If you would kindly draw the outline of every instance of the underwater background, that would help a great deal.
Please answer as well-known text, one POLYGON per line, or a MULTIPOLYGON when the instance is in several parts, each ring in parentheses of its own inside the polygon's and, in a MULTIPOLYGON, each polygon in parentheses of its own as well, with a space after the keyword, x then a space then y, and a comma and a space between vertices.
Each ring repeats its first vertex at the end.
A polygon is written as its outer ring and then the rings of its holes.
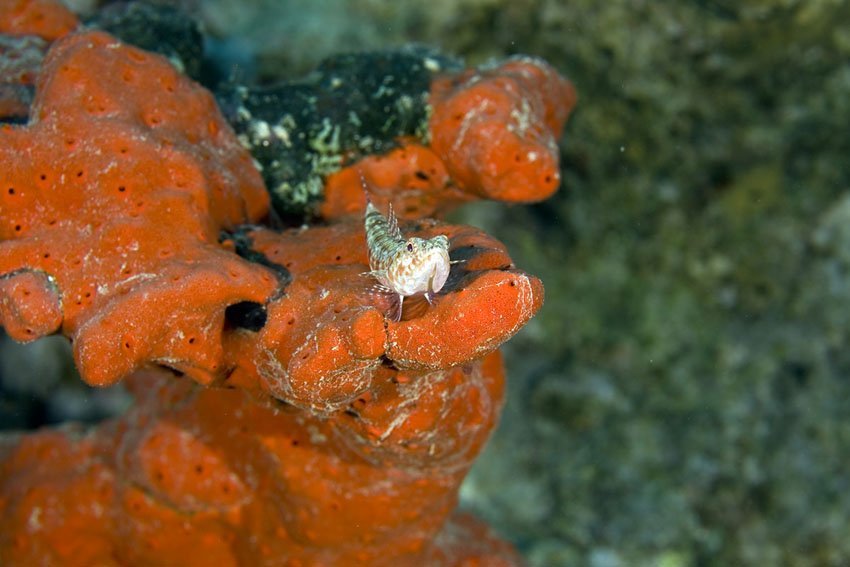
MULTIPOLYGON (((301 76, 330 54, 423 43, 476 64, 518 53, 543 57, 575 84, 580 99, 561 140, 563 187, 551 200, 530 206, 475 203, 453 214, 453 220, 477 225, 505 242, 519 268, 543 278, 547 301, 538 316, 505 347, 510 392, 501 425, 462 488, 462 505, 488 521, 535 566, 840 565, 850 564, 850 474, 850 353, 850 166, 850 3, 834 0, 763 0, 678 2, 529 0, 295 1, 172 1, 199 21, 206 37, 205 52, 219 62, 221 75, 234 71, 259 83, 301 76)), ((21 347, 4 340, 0 362, 0 420, 5 428, 29 427, 71 419, 95 420, 122 410, 128 400, 120 390, 88 392, 74 375, 64 338, 21 347), (24 368, 45 367, 38 385, 20 379, 24 368)), ((105 3, 69 2, 79 14, 95 14, 105 3)))

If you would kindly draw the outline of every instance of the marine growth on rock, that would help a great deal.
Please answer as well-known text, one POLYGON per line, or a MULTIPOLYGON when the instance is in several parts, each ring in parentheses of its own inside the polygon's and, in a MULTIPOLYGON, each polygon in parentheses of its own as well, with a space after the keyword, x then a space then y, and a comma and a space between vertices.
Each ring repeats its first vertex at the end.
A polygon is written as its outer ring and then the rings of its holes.
MULTIPOLYGON (((517 564, 518 556, 476 519, 454 511, 459 485, 498 419, 505 386, 498 346, 519 330, 543 304, 542 283, 514 266, 503 245, 476 229, 430 219, 456 203, 482 197, 524 202, 548 196, 558 185, 557 137, 576 98, 570 84, 542 61, 519 58, 485 70, 462 70, 456 61, 420 51, 333 59, 308 83, 334 102, 334 89, 358 89, 368 83, 413 114, 385 129, 359 115, 321 135, 309 129, 326 118, 315 104, 310 127, 286 113, 264 118, 279 150, 280 168, 271 166, 251 88, 233 91, 242 104, 227 122, 213 96, 163 57, 122 42, 103 31, 75 31, 62 8, 41 1, 42 21, 59 21, 42 34, 28 25, 35 3, 0 8, 0 31, 39 35, 52 44, 39 68, 26 123, 0 126, 0 324, 19 342, 59 333, 70 339, 81 378, 91 385, 128 384, 137 402, 127 414, 87 430, 74 425, 0 438, 0 564, 129 564, 244 565, 344 564, 401 565, 517 564), (399 321, 388 319, 385 298, 371 293, 362 216, 365 203, 357 171, 367 177, 382 208, 393 202, 406 235, 448 237, 453 264, 448 279, 427 310, 410 301, 399 321), (310 166, 310 191, 292 200, 269 175, 329 156, 315 141, 335 147, 332 168, 310 166), (299 202, 322 220, 312 226, 280 227, 270 203, 288 215, 299 202), (420 65, 416 82, 398 79, 396 71, 420 65)), ((300 84, 287 86, 280 97, 310 98, 300 84)), ((361 97, 362 112, 380 115, 369 95, 361 97)))

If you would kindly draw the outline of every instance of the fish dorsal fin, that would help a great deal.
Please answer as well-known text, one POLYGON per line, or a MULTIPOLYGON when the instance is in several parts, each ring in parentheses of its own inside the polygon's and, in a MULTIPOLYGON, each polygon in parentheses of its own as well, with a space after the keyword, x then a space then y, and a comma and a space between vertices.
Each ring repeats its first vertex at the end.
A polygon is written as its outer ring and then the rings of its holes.
POLYGON ((389 232, 392 237, 400 240, 403 239, 398 223, 398 219, 395 214, 391 202, 389 206, 387 219, 389 232))
MULTIPOLYGON (((395 239, 402 240, 403 238, 398 224, 398 220, 393 210, 392 203, 389 204, 388 214, 386 218, 387 222, 389 235, 395 239)), ((368 215, 372 210, 377 211, 377 209, 372 202, 369 192, 368 185, 361 169, 359 173, 361 185, 366 201, 366 215, 368 215)))

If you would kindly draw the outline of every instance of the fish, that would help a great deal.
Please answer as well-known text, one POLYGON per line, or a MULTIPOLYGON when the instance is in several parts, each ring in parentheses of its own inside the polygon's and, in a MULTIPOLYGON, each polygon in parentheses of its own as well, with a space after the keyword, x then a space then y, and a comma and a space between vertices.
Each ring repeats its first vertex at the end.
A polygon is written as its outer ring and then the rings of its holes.
POLYGON ((370 271, 366 273, 377 279, 376 291, 393 295, 397 302, 391 317, 396 321, 401 320, 402 306, 405 297, 423 294, 429 304, 433 305, 435 296, 444 286, 449 274, 452 262, 449 256, 449 239, 444 235, 438 235, 428 239, 403 236, 391 205, 386 218, 374 205, 367 195, 367 202, 364 221, 370 271))

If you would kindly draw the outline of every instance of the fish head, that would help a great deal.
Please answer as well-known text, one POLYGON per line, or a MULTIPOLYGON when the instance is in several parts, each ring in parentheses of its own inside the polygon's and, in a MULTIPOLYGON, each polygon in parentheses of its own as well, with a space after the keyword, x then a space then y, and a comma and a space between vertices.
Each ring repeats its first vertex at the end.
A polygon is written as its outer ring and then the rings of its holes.
POLYGON ((443 287, 448 277, 450 268, 449 251, 449 243, 447 237, 442 234, 433 238, 427 239, 413 237, 406 239, 404 249, 397 259, 394 272, 398 275, 393 286, 401 295, 408 296, 423 293, 436 293, 443 287))

